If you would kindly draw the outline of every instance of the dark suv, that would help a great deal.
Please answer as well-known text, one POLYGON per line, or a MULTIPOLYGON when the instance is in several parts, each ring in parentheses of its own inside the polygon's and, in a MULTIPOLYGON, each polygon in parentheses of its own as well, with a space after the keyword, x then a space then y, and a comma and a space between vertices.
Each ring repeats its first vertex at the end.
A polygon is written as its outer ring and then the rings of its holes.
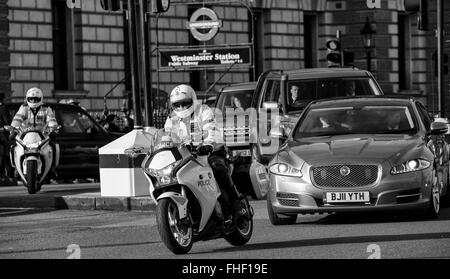
MULTIPOLYGON (((99 158, 98 149, 121 136, 121 134, 107 132, 81 107, 74 105, 66 104, 46 103, 47 106, 51 107, 55 114, 58 124, 62 126, 56 140, 60 147, 60 158, 59 165, 56 169, 59 178, 64 179, 87 178, 99 179, 99 158)), ((12 119, 22 103, 12 103, 6 105, 12 119)))
POLYGON ((381 88, 371 73, 367 71, 354 68, 317 68, 313 69, 307 69, 287 71, 274 70, 263 73, 259 78, 252 101, 252 107, 256 109, 257 119, 252 126, 251 133, 250 145, 252 156, 256 161, 265 165, 269 162, 273 155, 277 150, 283 139, 290 131, 304 109, 311 101, 315 100, 346 96, 384 95, 381 88), (274 111, 279 112, 278 117, 275 117, 275 124, 271 113, 274 111), (262 121, 268 123, 261 126, 262 121), (268 121, 261 120, 266 118, 268 121))

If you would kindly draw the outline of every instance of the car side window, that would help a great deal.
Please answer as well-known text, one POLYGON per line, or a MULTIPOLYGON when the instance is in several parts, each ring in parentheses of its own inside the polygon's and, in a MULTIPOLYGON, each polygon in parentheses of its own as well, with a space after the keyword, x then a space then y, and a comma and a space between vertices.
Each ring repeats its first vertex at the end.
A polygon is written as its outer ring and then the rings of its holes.
POLYGON ((430 130, 432 121, 428 115, 428 113, 421 103, 417 102, 416 101, 416 106, 418 110, 420 118, 422 122, 427 130, 428 131, 430 130))
POLYGON ((63 133, 72 134, 88 134, 97 133, 98 129, 89 117, 80 112, 74 111, 59 111, 60 116, 61 120, 62 130, 63 133))

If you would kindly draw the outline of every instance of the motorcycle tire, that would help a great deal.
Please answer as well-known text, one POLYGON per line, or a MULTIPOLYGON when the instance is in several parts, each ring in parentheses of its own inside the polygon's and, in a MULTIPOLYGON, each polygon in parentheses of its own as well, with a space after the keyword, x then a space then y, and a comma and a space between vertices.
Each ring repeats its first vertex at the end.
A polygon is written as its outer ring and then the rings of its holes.
POLYGON ((174 235, 180 232, 178 225, 179 221, 178 209, 175 203, 169 198, 167 199, 163 199, 158 202, 156 213, 156 218, 158 230, 161 238, 166 247, 175 254, 186 254, 190 251, 192 247, 194 242, 193 235, 193 231, 192 227, 187 228, 187 234, 189 238, 186 243, 181 243, 176 239, 174 235), (170 219, 176 217, 176 224, 174 224, 173 220, 170 219))
POLYGON ((249 219, 245 218, 242 220, 238 221, 239 223, 236 228, 232 233, 227 235, 224 237, 227 242, 234 246, 244 246, 251 239, 253 231, 253 217, 254 213, 253 210, 247 200, 246 199, 247 209, 250 210, 251 214, 249 219))
POLYGON ((253 230, 253 217, 252 219, 243 221, 238 226, 233 232, 229 234, 224 237, 227 242, 234 246, 244 246, 251 238, 253 230), (245 227, 240 227, 240 226, 244 226, 245 227))
POLYGON ((29 160, 31 161, 27 161, 27 172, 26 176, 28 193, 31 194, 35 194, 38 190, 37 171, 37 162, 33 160, 29 160))

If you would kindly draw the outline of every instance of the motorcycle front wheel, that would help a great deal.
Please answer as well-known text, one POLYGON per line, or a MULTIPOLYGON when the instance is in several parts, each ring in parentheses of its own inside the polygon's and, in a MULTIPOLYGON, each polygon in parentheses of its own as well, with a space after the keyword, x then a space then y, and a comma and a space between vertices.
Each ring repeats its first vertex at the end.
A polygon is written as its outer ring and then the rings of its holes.
POLYGON ((182 223, 179 217, 178 208, 176 204, 169 198, 167 199, 163 199, 158 202, 156 214, 157 224, 158 230, 161 238, 167 248, 175 254, 184 254, 188 253, 191 249, 193 244, 193 230, 191 224, 182 223))
POLYGON ((38 191, 37 172, 37 161, 32 160, 28 160, 30 161, 27 161, 27 172, 26 176, 28 193, 30 194, 34 194, 38 191))

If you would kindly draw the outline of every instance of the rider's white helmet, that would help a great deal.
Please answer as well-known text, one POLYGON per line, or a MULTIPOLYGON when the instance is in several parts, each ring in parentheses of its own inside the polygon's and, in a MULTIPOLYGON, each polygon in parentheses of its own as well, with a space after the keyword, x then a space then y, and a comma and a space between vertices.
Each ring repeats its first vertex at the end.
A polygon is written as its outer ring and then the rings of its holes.
POLYGON ((181 118, 186 118, 192 115, 194 111, 194 105, 197 99, 194 89, 190 86, 182 84, 178 86, 173 89, 170 95, 170 105, 176 115, 181 118))
POLYGON ((40 107, 43 103, 43 92, 38 88, 32 88, 28 90, 26 94, 26 101, 29 107, 32 108, 36 108, 40 107))

